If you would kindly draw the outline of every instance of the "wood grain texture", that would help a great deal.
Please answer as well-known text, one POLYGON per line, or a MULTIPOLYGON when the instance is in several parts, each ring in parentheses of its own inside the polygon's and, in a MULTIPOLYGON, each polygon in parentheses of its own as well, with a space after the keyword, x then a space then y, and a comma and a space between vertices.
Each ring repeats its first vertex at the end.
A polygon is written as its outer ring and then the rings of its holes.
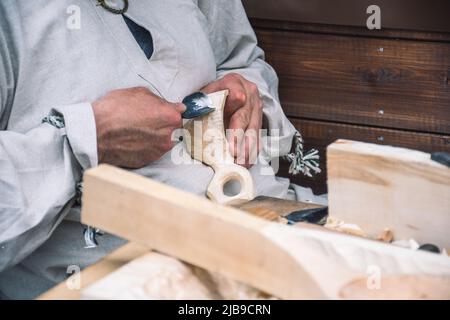
MULTIPOLYGON (((411 131, 396 130, 344 124, 330 122, 306 120, 290 118, 291 121, 297 129, 301 131, 305 141, 306 148, 318 148, 320 155, 320 164, 322 171, 321 173, 312 178, 301 176, 289 177, 296 183, 305 186, 312 187, 315 192, 319 194, 327 192, 326 181, 327 174, 326 167, 326 147, 337 139, 344 139, 355 140, 383 145, 390 145, 419 150, 430 153, 439 151, 450 152, 450 136, 445 135, 410 132, 411 131)), ((281 162, 279 175, 287 176, 287 163, 281 162)))
MULTIPOLYGON (((213 272, 217 272, 282 298, 325 298, 324 294, 317 284, 288 251, 280 247, 260 231, 272 223, 239 210, 224 206, 138 175, 106 165, 102 165, 97 168, 86 172, 84 178, 82 222, 136 242, 213 272)), ((276 227, 288 227, 273 223, 276 227)))
POLYGON ((228 90, 224 90, 207 95, 211 101, 214 111, 199 118, 194 119, 186 123, 185 126, 189 133, 189 137, 184 138, 188 151, 193 158, 213 168, 214 175, 206 191, 208 198, 216 202, 224 204, 235 204, 245 202, 251 200, 255 197, 255 190, 252 177, 247 169, 235 163, 235 160, 230 151, 228 142, 225 135, 224 118, 224 112, 225 102, 228 95, 228 90), (228 182, 238 183, 240 189, 235 194, 227 195, 225 191, 225 187, 228 182))
MULTIPOLYGON (((110 276, 114 277, 114 273, 124 267, 128 264, 136 261, 148 255, 153 256, 163 256, 150 251, 148 247, 129 242, 106 256, 96 263, 83 270, 79 274, 72 276, 67 280, 59 284, 38 297, 37 300, 76 300, 94 298, 98 299, 117 298, 122 294, 121 298, 127 298, 120 292, 104 292, 100 287, 100 292, 89 289, 86 294, 82 294, 85 289, 95 286, 106 280, 107 284, 110 276), (81 285, 79 289, 70 290, 67 285, 67 281, 71 281, 77 275, 81 280, 81 285)), ((217 274, 210 274, 206 270, 190 265, 185 264, 205 286, 209 292, 208 298, 221 299, 252 299, 271 298, 260 291, 217 274)), ((146 296, 146 298, 167 298, 174 299, 179 296, 179 292, 180 287, 175 287, 173 291, 165 292, 164 297, 158 292, 153 296, 146 296)), ((176 274, 162 279, 171 281, 181 285, 181 289, 189 290, 189 288, 182 283, 184 279, 176 276, 176 274)), ((134 281, 139 280, 148 281, 148 276, 141 275, 140 279, 136 279, 137 275, 134 275, 134 281)), ((191 291, 186 292, 191 299, 200 297, 191 291)), ((121 288, 126 290, 133 286, 133 280, 121 288)), ((158 279, 149 282, 150 288, 154 285, 160 283, 158 279)), ((172 258, 172 264, 179 266, 180 262, 172 258)), ((134 299, 138 295, 142 298, 141 292, 135 293, 134 299)), ((160 264, 160 268, 165 266, 160 264)), ((163 269, 159 272, 164 273, 163 269)))
MULTIPOLYGON (((318 24, 352 26, 356 26, 367 30, 366 25, 366 20, 369 15, 365 13, 368 6, 374 4, 373 0, 280 0, 276 1, 268 0, 242 0, 248 14, 252 18, 272 19, 282 21, 306 22, 312 24, 318 24)), ((420 30, 429 31, 450 32, 450 23, 448 17, 448 12, 450 12, 450 3, 446 0, 435 0, 431 1, 423 0, 378 0, 376 3, 380 7, 382 14, 382 29, 392 29, 411 30, 416 31, 420 30)))
POLYGON ((192 269, 187 265, 174 258, 170 257, 154 252, 150 252, 145 255, 137 258, 93 284, 83 290, 81 297, 84 300, 164 300, 172 299, 175 300, 204 300, 213 298, 208 289, 195 275, 192 269))
POLYGON ((272 18, 260 18, 250 17, 250 21, 253 27, 258 30, 262 29, 279 30, 297 32, 304 32, 316 34, 324 34, 345 35, 354 37, 356 36, 360 36, 368 38, 378 38, 404 40, 416 40, 436 42, 450 42, 450 32, 435 32, 411 30, 399 29, 388 29, 384 28, 379 30, 368 30, 367 28, 354 26, 343 25, 315 24, 299 21, 276 20, 272 18))
POLYGON ((205 199, 126 171, 101 164, 97 169, 88 170, 84 176, 82 222, 139 243, 212 272, 227 276, 281 298, 290 299, 338 298, 341 288, 355 279, 365 276, 368 266, 377 265, 382 273, 387 275, 402 274, 422 274, 440 276, 450 276, 450 259, 444 256, 400 248, 383 243, 345 235, 305 228, 295 228, 261 219, 239 210, 217 204, 205 199))
MULTIPOLYGON (((346 15, 348 5, 335 4, 326 8, 320 8, 319 2, 299 1, 286 0, 276 4, 246 0, 244 4, 258 38, 260 47, 265 51, 267 60, 274 68, 280 79, 280 96, 283 108, 290 117, 307 124, 307 128, 303 134, 308 148, 318 148, 325 162, 324 147, 336 139, 341 138, 404 146, 428 152, 437 151, 449 151, 450 109, 450 32, 446 29, 421 29, 417 19, 407 20, 412 16, 404 14, 394 3, 385 3, 397 23, 403 23, 403 28, 397 29, 388 23, 380 30, 369 30, 362 25, 351 22, 355 15, 346 15), (382 128, 399 130, 380 135, 382 128), (414 133, 434 133, 429 138, 414 133), (328 138, 324 140, 324 130, 329 131, 328 138), (372 128, 374 135, 362 127, 372 128), (313 128, 313 123, 319 125, 318 129, 313 128), (340 9, 345 11, 336 16, 340 9)), ((294 177, 293 182, 313 188, 316 193, 326 193, 326 172, 314 178, 304 177, 294 177)), ((429 6, 424 10, 417 10, 429 16, 437 17, 436 13, 430 16, 430 11, 443 6, 429 6)), ((288 176, 288 164, 282 162, 279 175, 288 176)), ((408 1, 415 9, 425 5, 425 1, 408 1)), ((351 9, 362 8, 363 3, 357 2, 351 9)), ((428 22, 422 17, 420 23, 437 22, 428 18, 428 22)))
POLYGON ((384 39, 298 32, 289 32, 276 30, 256 29, 260 45, 265 51, 267 60, 277 72, 280 79, 280 97, 284 110, 288 116, 339 122, 440 133, 450 133, 450 86, 448 82, 448 73, 450 69, 450 43, 384 39))
POLYGON ((260 291, 238 282, 207 271, 189 264, 184 263, 174 258, 155 252, 151 252, 132 261, 91 285, 83 290, 81 298, 87 300, 131 300, 203 300, 207 299, 224 300, 249 300, 274 298, 264 294, 260 291))
POLYGON ((431 160, 429 154, 413 150, 358 142, 346 140, 339 140, 327 147, 327 156, 329 216, 336 219, 353 223, 361 227, 368 236, 375 237, 388 228, 392 231, 396 240, 413 239, 420 244, 432 243, 442 248, 450 248, 450 236, 448 232, 450 228, 450 168, 431 160))
POLYGON ((403 300, 417 300, 421 299, 434 300, 450 300, 450 277, 411 276, 393 276, 389 277, 382 277, 380 280, 380 288, 375 290, 367 287, 367 279, 359 279, 354 281, 343 288, 340 293, 341 298, 355 300, 384 300, 388 299, 403 300))
POLYGON ((131 261, 148 253, 149 252, 149 248, 135 243, 128 243, 114 251, 95 264, 86 268, 79 273, 72 276, 67 280, 62 282, 53 288, 49 290, 37 298, 37 300, 79 300, 81 297, 81 291, 85 288, 118 269, 131 261), (79 289, 70 290, 67 285, 67 281, 71 281, 71 278, 77 277, 79 276, 81 280, 81 285, 79 289))

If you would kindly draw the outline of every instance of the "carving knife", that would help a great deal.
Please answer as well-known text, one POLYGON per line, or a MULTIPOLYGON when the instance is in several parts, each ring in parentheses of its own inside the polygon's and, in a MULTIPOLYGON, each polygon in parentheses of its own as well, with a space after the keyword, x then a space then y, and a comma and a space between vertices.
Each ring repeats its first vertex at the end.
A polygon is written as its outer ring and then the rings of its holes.
POLYGON ((200 117, 210 113, 214 111, 213 103, 211 99, 205 94, 201 92, 196 92, 192 94, 185 97, 182 102, 186 107, 186 111, 182 114, 182 118, 187 119, 191 119, 200 117))

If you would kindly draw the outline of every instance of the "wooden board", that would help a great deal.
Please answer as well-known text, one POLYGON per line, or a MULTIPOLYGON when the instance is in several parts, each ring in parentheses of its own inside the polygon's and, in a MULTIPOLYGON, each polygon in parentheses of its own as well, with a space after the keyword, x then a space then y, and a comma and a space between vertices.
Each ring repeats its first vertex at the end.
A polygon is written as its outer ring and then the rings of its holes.
MULTIPOLYGON (((444 135, 421 133, 399 130, 377 128, 336 123, 329 122, 297 119, 290 118, 291 121, 297 129, 301 131, 305 141, 305 149, 318 148, 320 155, 320 163, 322 172, 312 178, 301 176, 289 176, 293 182, 300 185, 312 187, 317 194, 327 193, 326 182, 327 175, 326 168, 326 147, 331 143, 339 139, 344 139, 355 140, 383 145, 390 145, 420 150, 427 152, 436 152, 441 151, 450 152, 450 136, 444 135)), ((284 176, 288 176, 286 164, 281 163, 280 175, 284 176)))
POLYGON ((356 26, 360 29, 365 30, 367 34, 378 34, 386 30, 398 29, 403 30, 416 30, 450 32, 450 23, 448 19, 448 12, 450 12, 450 3, 445 0, 436 0, 432 1, 422 0, 379 0, 374 3, 372 0, 335 0, 330 2, 329 0, 280 0, 276 1, 268 0, 242 0, 247 12, 250 18, 257 18, 308 23, 312 25, 331 25, 356 26), (371 4, 377 4, 382 10, 382 30, 368 30, 366 26, 366 20, 369 15, 365 13, 367 9, 371 4))
POLYGON ((192 269, 178 260, 155 252, 150 252, 134 260, 83 290, 82 295, 82 299, 91 300, 110 300, 114 299, 121 300, 165 300, 169 299, 180 300, 196 300, 213 299, 208 290, 195 275, 192 269))
MULTIPOLYGON (((96 263, 49 290, 37 298, 37 300, 66 300, 119 298, 122 293, 116 294, 106 291, 101 286, 104 282, 107 286, 110 281, 116 282, 115 276, 118 272, 120 278, 123 270, 128 264, 138 262, 143 258, 150 255, 154 260, 155 258, 164 259, 162 255, 150 251, 147 247, 133 243, 128 243, 109 254, 96 263), (69 289, 67 282, 73 282, 76 275, 81 281, 79 289, 69 289), (85 289, 87 293, 82 294, 85 289)), ((184 264, 201 283, 208 290, 206 298, 221 299, 253 299, 270 298, 262 292, 228 278, 222 277, 218 274, 212 274, 203 269, 196 267, 192 265, 184 264)), ((175 299, 179 293, 179 289, 184 290, 184 294, 187 294, 189 299, 200 298, 193 292, 189 291, 189 287, 182 285, 183 279, 176 275, 166 275, 166 280, 174 282, 179 286, 173 286, 173 290, 165 291, 165 295, 143 296, 147 299, 153 298, 166 298, 175 299)), ((136 281, 150 282, 147 274, 142 274, 138 279, 134 278, 134 284, 132 280, 125 285, 123 289, 132 291, 133 284, 136 288, 136 281)), ((170 264, 174 265, 179 268, 179 261, 172 258, 170 264)), ((135 298, 143 292, 136 293, 128 291, 135 298)), ((161 273, 165 272, 160 263, 159 268, 161 273)), ((151 267, 155 268, 155 263, 151 267)), ((126 298, 122 294, 121 298, 126 298)), ((153 284, 156 284, 157 279, 153 284)))
POLYGON ((72 276, 46 292, 37 298, 37 300, 77 300, 81 298, 81 291, 85 288, 98 281, 131 261, 148 253, 149 252, 149 248, 135 243, 128 243, 103 258, 98 262, 81 271, 81 273, 72 276), (70 289, 67 285, 67 281, 71 281, 72 278, 80 276, 81 281, 79 289, 70 289))
POLYGON ((212 274, 203 269, 182 262, 174 258, 155 252, 151 252, 131 261, 83 290, 81 299, 109 300, 113 299, 126 300, 189 300, 224 299, 229 300, 270 298, 260 291, 228 278, 223 277, 218 274, 212 274))
POLYGON ((106 165, 102 165, 95 169, 89 170, 84 175, 82 222, 139 243, 212 272, 224 275, 281 298, 292 299, 337 298, 342 287, 353 280, 365 276, 368 266, 377 265, 382 273, 387 275, 404 274, 423 274, 450 277, 450 258, 421 251, 417 252, 364 239, 312 229, 291 227, 267 221, 239 210, 217 204, 205 199, 129 172, 106 165))
POLYGON ((270 17, 266 18, 250 17, 250 22, 254 29, 271 29, 295 32, 302 32, 318 34, 328 34, 374 38, 379 38, 401 40, 406 40, 440 42, 450 42, 450 32, 446 33, 440 32, 422 32, 417 30, 391 29, 370 30, 366 28, 345 25, 343 26, 324 24, 314 24, 303 21, 280 21, 270 17))
POLYGON ((357 224, 370 236, 375 237, 387 228, 391 229, 396 239, 415 239, 419 244, 432 243, 443 248, 450 248, 450 168, 431 160, 429 154, 412 150, 344 140, 339 140, 327 147, 328 188, 329 213, 331 217, 357 224))
MULTIPOLYGON (((300 7, 296 1, 288 0, 275 4, 247 0, 250 19, 258 37, 259 45, 265 52, 267 61, 273 66, 280 79, 279 90, 282 107, 291 120, 307 127, 303 133, 307 147, 318 149, 325 165, 325 146, 339 138, 407 147, 427 152, 440 151, 450 151, 450 33, 419 32, 417 19, 410 20, 409 26, 401 29, 390 29, 385 26, 380 30, 369 30, 364 27, 355 27, 348 23, 333 26, 321 8, 311 5, 308 0, 300 7), (312 16, 319 11, 323 23, 311 23, 312 16), (297 11, 303 11, 294 19, 285 18, 297 11), (394 129, 384 134, 384 129, 394 129)), ((294 183, 311 188, 318 194, 327 192, 325 171, 314 178, 289 176, 285 164, 279 174, 292 178, 294 183)), ((389 10, 397 17, 408 18, 408 16, 395 10, 389 10)), ((340 15, 337 19, 349 20, 349 16, 340 15)), ((339 7, 335 5, 331 13, 335 15, 339 7)), ((421 7, 427 1, 417 0, 421 7)), ((434 9, 443 7, 439 4, 434 9)), ((303 128, 297 123, 297 128, 303 128)))
POLYGON ((262 213, 263 211, 269 210, 275 212, 279 216, 284 217, 295 211, 297 211, 315 208, 324 207, 321 205, 315 204, 297 201, 275 198, 263 196, 260 196, 249 202, 238 205, 236 207, 242 210, 256 214, 260 209, 262 213))
POLYGON ((266 240, 260 232, 269 222, 232 208, 223 206, 199 197, 151 180, 110 166, 103 165, 85 173, 84 180, 82 219, 83 223, 101 227, 101 229, 137 242, 214 272, 218 272, 284 298, 323 298, 324 295, 307 273, 300 267, 288 252, 279 249, 275 243, 266 240), (125 211, 127 219, 122 219, 125 211))
POLYGON ((363 37, 352 37, 339 35, 301 32, 289 32, 277 30, 256 29, 259 43, 265 52, 267 60, 276 70, 280 80, 280 97, 284 111, 288 116, 319 120, 429 132, 450 134, 450 43, 431 42, 363 37))

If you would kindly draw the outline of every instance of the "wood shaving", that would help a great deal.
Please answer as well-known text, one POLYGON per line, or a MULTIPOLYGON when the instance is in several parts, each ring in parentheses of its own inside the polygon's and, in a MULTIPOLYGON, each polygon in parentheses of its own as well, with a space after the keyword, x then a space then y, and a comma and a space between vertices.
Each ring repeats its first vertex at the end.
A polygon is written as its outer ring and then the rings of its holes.
POLYGON ((337 231, 356 236, 368 238, 366 234, 358 225, 354 224, 346 223, 343 221, 334 218, 328 217, 327 220, 326 224, 323 226, 326 228, 337 231))
POLYGON ((394 236, 393 232, 389 229, 385 229, 377 238, 377 240, 388 243, 391 243, 393 241, 394 237, 394 236))

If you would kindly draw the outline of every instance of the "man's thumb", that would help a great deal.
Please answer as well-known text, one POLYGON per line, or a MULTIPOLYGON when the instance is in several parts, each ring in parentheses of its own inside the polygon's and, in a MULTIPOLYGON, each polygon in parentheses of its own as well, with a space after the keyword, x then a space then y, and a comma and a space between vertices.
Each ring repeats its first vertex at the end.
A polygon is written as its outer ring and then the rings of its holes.
POLYGON ((175 103, 174 105, 176 110, 180 113, 182 113, 186 110, 186 106, 182 103, 175 103))

